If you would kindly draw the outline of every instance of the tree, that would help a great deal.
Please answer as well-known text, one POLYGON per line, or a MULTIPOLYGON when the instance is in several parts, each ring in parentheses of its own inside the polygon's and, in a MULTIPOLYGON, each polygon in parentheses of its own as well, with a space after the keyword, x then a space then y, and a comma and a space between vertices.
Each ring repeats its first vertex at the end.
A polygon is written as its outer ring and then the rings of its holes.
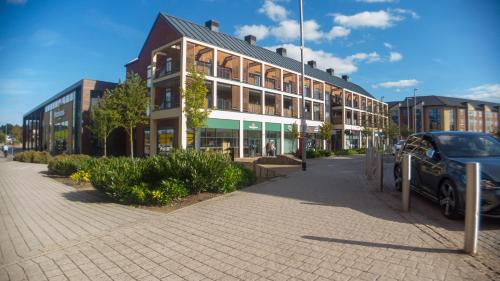
POLYGON ((134 156, 134 152, 133 131, 136 126, 146 121, 147 117, 146 112, 147 112, 148 102, 146 82, 141 79, 137 74, 131 73, 127 73, 127 79, 123 82, 119 82, 118 86, 111 90, 107 90, 106 93, 109 97, 109 109, 115 111, 118 117, 117 125, 125 129, 129 137, 130 145, 130 155, 132 159, 134 156))
POLYGON ((291 136, 293 140, 293 146, 296 147, 296 143, 297 139, 300 135, 298 128, 298 125, 295 123, 292 125, 291 136))
POLYGON ((364 114, 364 116, 362 119, 362 128, 363 126, 362 133, 364 137, 365 137, 367 142, 367 146, 370 139, 373 134, 373 129, 371 123, 370 125, 368 114, 364 114))
POLYGON ((325 140, 329 142, 331 138, 332 134, 333 126, 330 122, 325 122, 319 126, 319 136, 321 140, 325 140))
POLYGON ((17 125, 14 125, 11 129, 11 134, 14 138, 16 143, 22 142, 22 130, 21 126, 17 125))
POLYGON ((99 141, 103 146, 104 156, 107 157, 107 140, 112 131, 119 126, 119 117, 116 111, 111 108, 109 104, 109 98, 106 94, 100 101, 91 108, 91 122, 90 129, 92 133, 99 141))
POLYGON ((384 138, 388 139, 390 141, 394 139, 398 134, 398 128, 394 126, 388 126, 383 129, 383 134, 384 138))
POLYGON ((184 111, 186 118, 187 128, 192 129, 195 135, 195 140, 198 140, 197 136, 199 129, 205 127, 210 111, 206 102, 206 97, 208 90, 205 83, 205 78, 203 73, 197 72, 193 69, 190 72, 190 76, 187 80, 186 84, 186 88, 181 88, 181 95, 184 99, 184 111))
POLYGON ((407 139, 412 133, 413 135, 413 131, 406 128, 402 128, 404 129, 401 129, 401 134, 402 138, 407 139))
POLYGON ((0 131, 0 143, 6 143, 6 136, 4 132, 2 131, 0 131))

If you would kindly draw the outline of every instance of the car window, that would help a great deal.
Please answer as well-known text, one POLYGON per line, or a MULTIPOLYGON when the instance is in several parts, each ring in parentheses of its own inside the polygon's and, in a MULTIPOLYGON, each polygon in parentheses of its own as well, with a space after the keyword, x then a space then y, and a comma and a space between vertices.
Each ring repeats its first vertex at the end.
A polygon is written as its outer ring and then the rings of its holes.
POLYGON ((418 148, 416 153, 420 155, 418 156, 430 158, 428 153, 430 150, 434 151, 435 149, 430 139, 424 137, 420 143, 419 148, 418 148))
POLYGON ((414 153, 414 152, 418 147, 421 137, 419 136, 410 136, 407 140, 404 147, 404 152, 410 153, 414 153))
POLYGON ((478 134, 442 134, 436 138, 439 150, 449 157, 496 157, 500 156, 500 142, 488 135, 478 134))

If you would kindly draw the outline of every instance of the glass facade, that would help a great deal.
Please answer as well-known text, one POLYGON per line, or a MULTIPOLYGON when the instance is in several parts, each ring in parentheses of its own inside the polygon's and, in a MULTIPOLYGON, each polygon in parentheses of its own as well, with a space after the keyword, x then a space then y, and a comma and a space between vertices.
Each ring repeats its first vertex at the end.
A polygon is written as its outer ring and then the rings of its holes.
POLYGON ((416 132, 423 132, 422 119, 422 109, 418 108, 416 108, 416 132))
POLYGON ((436 108, 432 108, 428 110, 429 124, 429 129, 430 131, 441 130, 441 120, 442 122, 441 115, 441 109, 436 108))
POLYGON ((274 154, 276 155, 280 155, 281 153, 281 124, 277 123, 265 123, 266 131, 265 133, 266 135, 265 141, 266 145, 266 153, 269 154, 267 150, 270 146, 274 144, 275 151, 274 154))
POLYGON ((260 122, 244 121, 244 131, 243 133, 244 137, 243 141, 244 149, 244 157, 251 157, 262 156, 262 123, 260 122))
POLYGON ((228 153, 230 149, 234 147, 235 157, 239 157, 239 129, 210 128, 204 128, 200 130, 200 149, 206 151, 215 151, 219 152, 228 153))
MULTIPOLYGON (((284 127, 284 153, 291 154, 295 152, 296 150, 297 142, 297 138, 296 140, 293 136, 292 130, 293 132, 293 126, 297 126, 298 125, 289 124, 285 124, 284 127)), ((298 133, 298 126, 297 128, 296 127, 298 133)))

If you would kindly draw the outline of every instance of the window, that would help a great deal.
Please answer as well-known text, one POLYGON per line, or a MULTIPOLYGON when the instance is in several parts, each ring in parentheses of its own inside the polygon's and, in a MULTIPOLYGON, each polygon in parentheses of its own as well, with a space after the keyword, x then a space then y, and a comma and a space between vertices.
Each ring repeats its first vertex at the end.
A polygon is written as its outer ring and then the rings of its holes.
POLYGON ((239 157, 239 130, 232 129, 228 129, 202 128, 200 131, 200 150, 211 151, 228 152, 228 148, 234 148, 235 157, 239 157))
POLYGON ((428 113, 429 119, 429 128, 431 131, 436 130, 441 130, 441 110, 437 108, 431 108, 428 113))
POLYGON ((164 155, 169 153, 173 148, 174 133, 174 129, 173 128, 163 127, 159 127, 157 131, 157 153, 160 155, 164 155))
POLYGON ((448 110, 449 118, 449 130, 451 131, 455 131, 456 129, 456 124, 455 111, 454 109, 450 109, 448 110))
POLYGON ((166 59, 165 70, 166 73, 171 73, 172 71, 172 57, 171 59, 170 57, 166 59))
POLYGON ((172 93, 170 88, 166 88, 168 89, 165 89, 165 94, 163 107, 164 109, 168 109, 173 107, 172 98, 172 93))

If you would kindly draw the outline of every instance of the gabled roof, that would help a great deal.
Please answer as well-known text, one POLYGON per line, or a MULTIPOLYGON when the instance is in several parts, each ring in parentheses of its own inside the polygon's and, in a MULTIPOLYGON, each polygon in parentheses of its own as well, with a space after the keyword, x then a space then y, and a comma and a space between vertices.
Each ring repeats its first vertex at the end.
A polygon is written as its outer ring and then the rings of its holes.
MULTIPOLYGON (((461 98, 442 96, 431 95, 429 96, 417 96, 417 104, 424 102, 424 106, 445 106, 460 107, 464 107, 469 104, 476 108, 480 108, 484 105, 491 106, 489 107, 495 108, 500 106, 500 104, 498 103, 482 101, 461 98)), ((402 101, 401 102, 401 106, 406 108, 406 99, 409 99, 410 106, 413 106, 413 98, 409 97, 402 101)))
MULTIPOLYGON (((234 37, 220 32, 213 31, 204 26, 163 13, 159 13, 165 20, 169 24, 174 28, 179 35, 193 39, 213 45, 257 59, 300 73, 301 71, 301 63, 291 58, 282 56, 272 51, 262 47, 252 45, 243 40, 234 37)), ((336 76, 333 76, 322 70, 311 67, 305 63, 305 73, 306 75, 329 83, 338 87, 347 89, 372 98, 375 98, 359 85, 347 81, 336 76)))

